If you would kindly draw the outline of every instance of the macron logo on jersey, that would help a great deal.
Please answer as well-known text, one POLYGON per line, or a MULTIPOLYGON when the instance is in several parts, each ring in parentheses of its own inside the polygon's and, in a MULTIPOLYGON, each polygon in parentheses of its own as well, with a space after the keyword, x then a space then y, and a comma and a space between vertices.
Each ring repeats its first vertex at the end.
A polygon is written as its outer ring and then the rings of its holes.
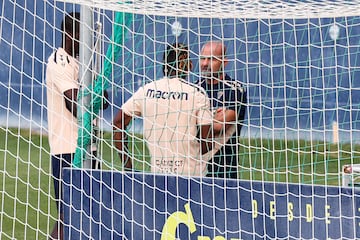
POLYGON ((171 92, 156 90, 152 89, 148 89, 146 95, 146 97, 159 99, 178 100, 188 100, 188 93, 186 92, 171 92))

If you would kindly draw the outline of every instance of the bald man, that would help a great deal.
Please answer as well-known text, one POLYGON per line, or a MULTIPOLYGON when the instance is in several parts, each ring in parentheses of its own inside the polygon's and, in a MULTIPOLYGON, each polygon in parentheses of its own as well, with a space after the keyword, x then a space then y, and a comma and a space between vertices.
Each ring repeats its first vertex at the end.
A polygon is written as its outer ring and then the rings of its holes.
POLYGON ((219 109, 225 109, 224 120, 221 124, 225 124, 224 130, 219 138, 222 143, 219 148, 212 151, 211 159, 208 164, 207 168, 208 172, 206 176, 210 177, 229 178, 238 179, 238 140, 243 122, 245 117, 247 98, 245 89, 240 82, 232 79, 231 77, 224 73, 224 69, 228 63, 228 60, 226 56, 226 46, 220 41, 211 41, 204 44, 201 50, 200 57, 201 79, 199 83, 206 91, 211 101, 211 105, 215 112, 219 109))

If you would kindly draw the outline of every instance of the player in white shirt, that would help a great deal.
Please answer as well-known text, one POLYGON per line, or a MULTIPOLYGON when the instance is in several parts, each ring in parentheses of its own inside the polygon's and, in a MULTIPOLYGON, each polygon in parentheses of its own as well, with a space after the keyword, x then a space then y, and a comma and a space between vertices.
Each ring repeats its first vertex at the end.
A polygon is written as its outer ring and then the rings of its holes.
MULTIPOLYGON (((79 53, 80 14, 76 11, 67 15, 61 25, 63 33, 63 40, 62 47, 57 49, 48 59, 46 71, 47 99, 48 135, 51 157, 52 172, 54 183, 54 188, 56 204, 59 212, 59 220, 55 224, 51 234, 51 239, 63 239, 62 206, 60 201, 61 197, 61 175, 63 167, 71 167, 72 161, 77 145, 78 130, 77 117, 77 98, 79 86, 78 77, 79 79, 79 64, 76 58, 79 53)), ((92 168, 98 168, 98 161, 92 159, 92 168)), ((106 103, 103 108, 107 107, 106 103)))
POLYGON ((51 162, 54 185, 55 198, 59 214, 59 219, 55 224, 49 239, 63 239, 63 217, 60 200, 61 184, 61 172, 62 168, 71 166, 71 162, 77 145, 77 132, 78 130, 76 116, 76 98, 79 86, 78 79, 79 66, 75 57, 79 54, 79 34, 80 24, 79 26, 80 17, 80 13, 71 13, 65 17, 61 25, 63 33, 63 39, 62 48, 58 49, 49 57, 46 69, 47 103, 48 129, 50 150, 52 163, 51 162))
POLYGON ((75 109, 69 111, 68 107, 73 107, 72 104, 76 99, 72 100, 72 96, 77 94, 78 88, 79 88, 78 79, 79 66, 76 59, 67 53, 65 49, 60 48, 50 56, 48 60, 46 75, 47 93, 47 105, 49 137, 50 151, 51 155, 56 155, 68 153, 74 153, 77 145, 77 140, 78 130, 76 116, 74 116, 75 109), (66 97, 67 101, 63 98, 66 97))
POLYGON ((132 97, 124 103, 114 119, 114 139, 115 145, 127 169, 132 169, 132 161, 126 152, 126 128, 134 116, 143 118, 143 135, 146 140, 151 156, 151 172, 160 173, 193 176, 204 176, 206 173, 206 168, 207 162, 201 159, 201 155, 209 150, 206 144, 206 139, 211 137, 212 131, 211 125, 213 121, 213 117, 210 111, 210 102, 204 90, 200 87, 187 81, 186 78, 192 67, 192 63, 189 59, 187 46, 180 44, 173 44, 167 48, 164 57, 164 78, 147 84, 137 90, 132 97))

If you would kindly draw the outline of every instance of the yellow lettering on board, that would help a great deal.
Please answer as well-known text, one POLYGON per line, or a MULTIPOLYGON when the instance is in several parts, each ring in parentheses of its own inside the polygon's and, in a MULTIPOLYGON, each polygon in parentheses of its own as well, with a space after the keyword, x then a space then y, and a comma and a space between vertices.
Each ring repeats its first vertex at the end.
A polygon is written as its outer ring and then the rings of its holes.
MULTIPOLYGON (((210 240, 210 237, 204 236, 199 236, 198 235, 197 240, 210 240)), ((224 237, 220 236, 216 236, 212 239, 215 240, 226 240, 224 237)), ((231 240, 236 240, 232 238, 231 240)))
POLYGON ((276 212, 275 207, 275 201, 270 201, 270 211, 269 216, 270 214, 270 219, 276 220, 274 219, 276 219, 275 216, 275 210, 276 212))
POLYGON ((163 227, 161 236, 161 240, 175 240, 176 229, 179 224, 184 224, 189 228, 190 232, 191 233, 195 232, 196 228, 192 213, 190 207, 189 203, 188 203, 184 205, 185 211, 185 213, 180 211, 175 212, 169 216, 165 223, 163 227))
POLYGON ((293 203, 289 202, 288 205, 288 219, 289 221, 293 221, 294 217, 293 212, 293 203))
POLYGON ((257 201, 256 200, 252 200, 252 209, 253 207, 252 216, 253 218, 257 218, 258 214, 258 208, 257 201))
POLYGON ((311 204, 306 204, 306 221, 308 222, 312 222, 313 217, 313 213, 312 206, 311 204))
POLYGON ((326 223, 329 224, 331 223, 330 218, 329 220, 330 214, 330 210, 329 212, 330 208, 330 205, 326 205, 325 208, 326 223))
POLYGON ((198 235, 197 240, 210 240, 210 237, 204 236, 199 236, 198 235))
POLYGON ((215 240, 227 240, 222 236, 216 236, 212 239, 215 240))

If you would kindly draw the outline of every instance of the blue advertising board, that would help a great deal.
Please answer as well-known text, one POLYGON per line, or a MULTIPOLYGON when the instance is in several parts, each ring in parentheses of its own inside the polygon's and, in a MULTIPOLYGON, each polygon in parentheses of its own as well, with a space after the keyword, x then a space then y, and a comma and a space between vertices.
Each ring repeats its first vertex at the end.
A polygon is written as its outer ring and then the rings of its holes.
POLYGON ((65 232, 66 239, 166 239, 196 239, 200 240, 221 239, 235 240, 242 239, 355 239, 360 238, 360 192, 352 188, 332 187, 251 181, 226 180, 206 178, 189 178, 177 176, 168 176, 143 173, 129 173, 105 171, 87 171, 76 169, 65 169, 63 189, 65 232))

